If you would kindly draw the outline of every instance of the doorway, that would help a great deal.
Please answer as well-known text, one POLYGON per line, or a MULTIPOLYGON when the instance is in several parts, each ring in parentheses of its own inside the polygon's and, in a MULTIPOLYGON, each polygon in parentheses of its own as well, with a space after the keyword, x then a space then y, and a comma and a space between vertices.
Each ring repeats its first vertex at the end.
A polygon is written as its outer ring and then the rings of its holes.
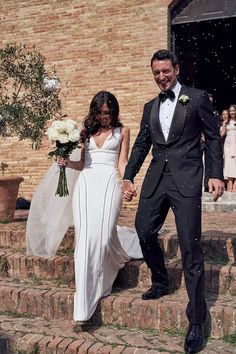
POLYGON ((190 22, 179 24, 175 24, 171 26, 171 47, 178 57, 181 65, 180 81, 187 85, 202 89, 213 94, 214 100, 214 106, 220 111, 232 104, 236 104, 236 60, 234 52, 236 47, 236 17, 227 17, 229 18, 211 19, 206 21, 190 22))

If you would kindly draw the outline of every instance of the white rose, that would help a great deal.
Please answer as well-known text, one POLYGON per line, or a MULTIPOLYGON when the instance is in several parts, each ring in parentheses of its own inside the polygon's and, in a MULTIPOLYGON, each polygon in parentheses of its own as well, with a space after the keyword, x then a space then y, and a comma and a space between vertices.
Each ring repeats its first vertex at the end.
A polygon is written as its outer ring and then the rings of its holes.
POLYGON ((66 131, 66 126, 65 122, 60 120, 57 120, 52 123, 52 127, 58 131, 60 133, 65 133, 66 131))
POLYGON ((70 119, 66 119, 68 120, 65 120, 66 127, 68 132, 72 131, 72 130, 77 128, 77 123, 74 121, 70 119))
POLYGON ((58 133, 58 137, 57 140, 61 143, 63 144, 69 142, 69 135, 65 133, 60 133, 59 135, 58 133))
POLYGON ((51 127, 47 129, 47 133, 45 134, 47 134, 49 139, 53 141, 54 141, 58 140, 58 132, 55 128, 51 127))
POLYGON ((80 135, 78 130, 77 129, 73 129, 75 130, 70 131, 69 135, 69 139, 71 142, 75 142, 79 141, 80 135))

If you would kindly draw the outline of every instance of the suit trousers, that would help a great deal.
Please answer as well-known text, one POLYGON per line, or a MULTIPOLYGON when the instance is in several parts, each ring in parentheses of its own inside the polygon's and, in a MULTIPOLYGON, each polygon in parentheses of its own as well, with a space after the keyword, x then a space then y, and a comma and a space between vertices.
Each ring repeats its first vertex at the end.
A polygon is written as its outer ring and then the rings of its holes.
POLYGON ((185 197, 178 192, 171 173, 167 166, 164 170, 160 181, 153 195, 149 198, 140 198, 135 224, 143 254, 146 262, 151 271, 152 281, 156 283, 163 288, 168 287, 168 277, 163 252, 159 244, 158 237, 158 233, 162 227, 170 207, 174 214, 179 242, 182 258, 182 264, 185 278, 185 282, 189 300, 186 311, 188 319, 191 324, 203 324, 206 316, 206 304, 204 294, 204 261, 203 254, 200 242, 201 240, 201 196, 185 197))

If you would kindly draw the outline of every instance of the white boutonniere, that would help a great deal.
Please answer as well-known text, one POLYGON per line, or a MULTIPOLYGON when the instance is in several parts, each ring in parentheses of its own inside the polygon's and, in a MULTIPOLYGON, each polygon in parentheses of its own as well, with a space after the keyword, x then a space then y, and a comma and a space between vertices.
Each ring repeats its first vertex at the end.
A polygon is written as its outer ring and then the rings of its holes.
POLYGON ((189 96, 185 95, 181 95, 178 100, 180 102, 185 105, 189 100, 189 96))

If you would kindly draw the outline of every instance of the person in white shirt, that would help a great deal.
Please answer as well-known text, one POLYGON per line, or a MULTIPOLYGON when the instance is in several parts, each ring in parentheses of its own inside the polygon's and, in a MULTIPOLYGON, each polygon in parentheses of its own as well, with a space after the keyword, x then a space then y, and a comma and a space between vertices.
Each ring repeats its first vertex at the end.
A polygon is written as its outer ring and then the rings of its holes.
POLYGON ((182 257, 182 261, 189 301, 186 312, 190 324, 185 341, 185 353, 196 353, 202 349, 203 341, 203 324, 206 317, 206 303, 204 295, 204 260, 200 242, 201 236, 201 199, 203 170, 200 138, 203 131, 205 137, 209 155, 209 192, 213 193, 214 201, 224 193, 223 171, 223 160, 222 145, 218 127, 213 115, 213 110, 207 92, 182 85, 178 82, 179 66, 177 59, 174 54, 167 50, 158 50, 151 59, 151 66, 154 78, 161 92, 157 97, 145 104, 139 133, 134 144, 129 161, 126 167, 123 182, 123 188, 124 198, 129 202, 136 193, 133 181, 150 149, 152 147, 152 159, 143 182, 136 218, 136 226, 144 258, 151 271, 152 279, 152 287, 142 295, 142 300, 157 299, 169 293, 168 278, 163 253, 158 242, 158 233, 164 222, 170 207, 174 212, 182 257))

